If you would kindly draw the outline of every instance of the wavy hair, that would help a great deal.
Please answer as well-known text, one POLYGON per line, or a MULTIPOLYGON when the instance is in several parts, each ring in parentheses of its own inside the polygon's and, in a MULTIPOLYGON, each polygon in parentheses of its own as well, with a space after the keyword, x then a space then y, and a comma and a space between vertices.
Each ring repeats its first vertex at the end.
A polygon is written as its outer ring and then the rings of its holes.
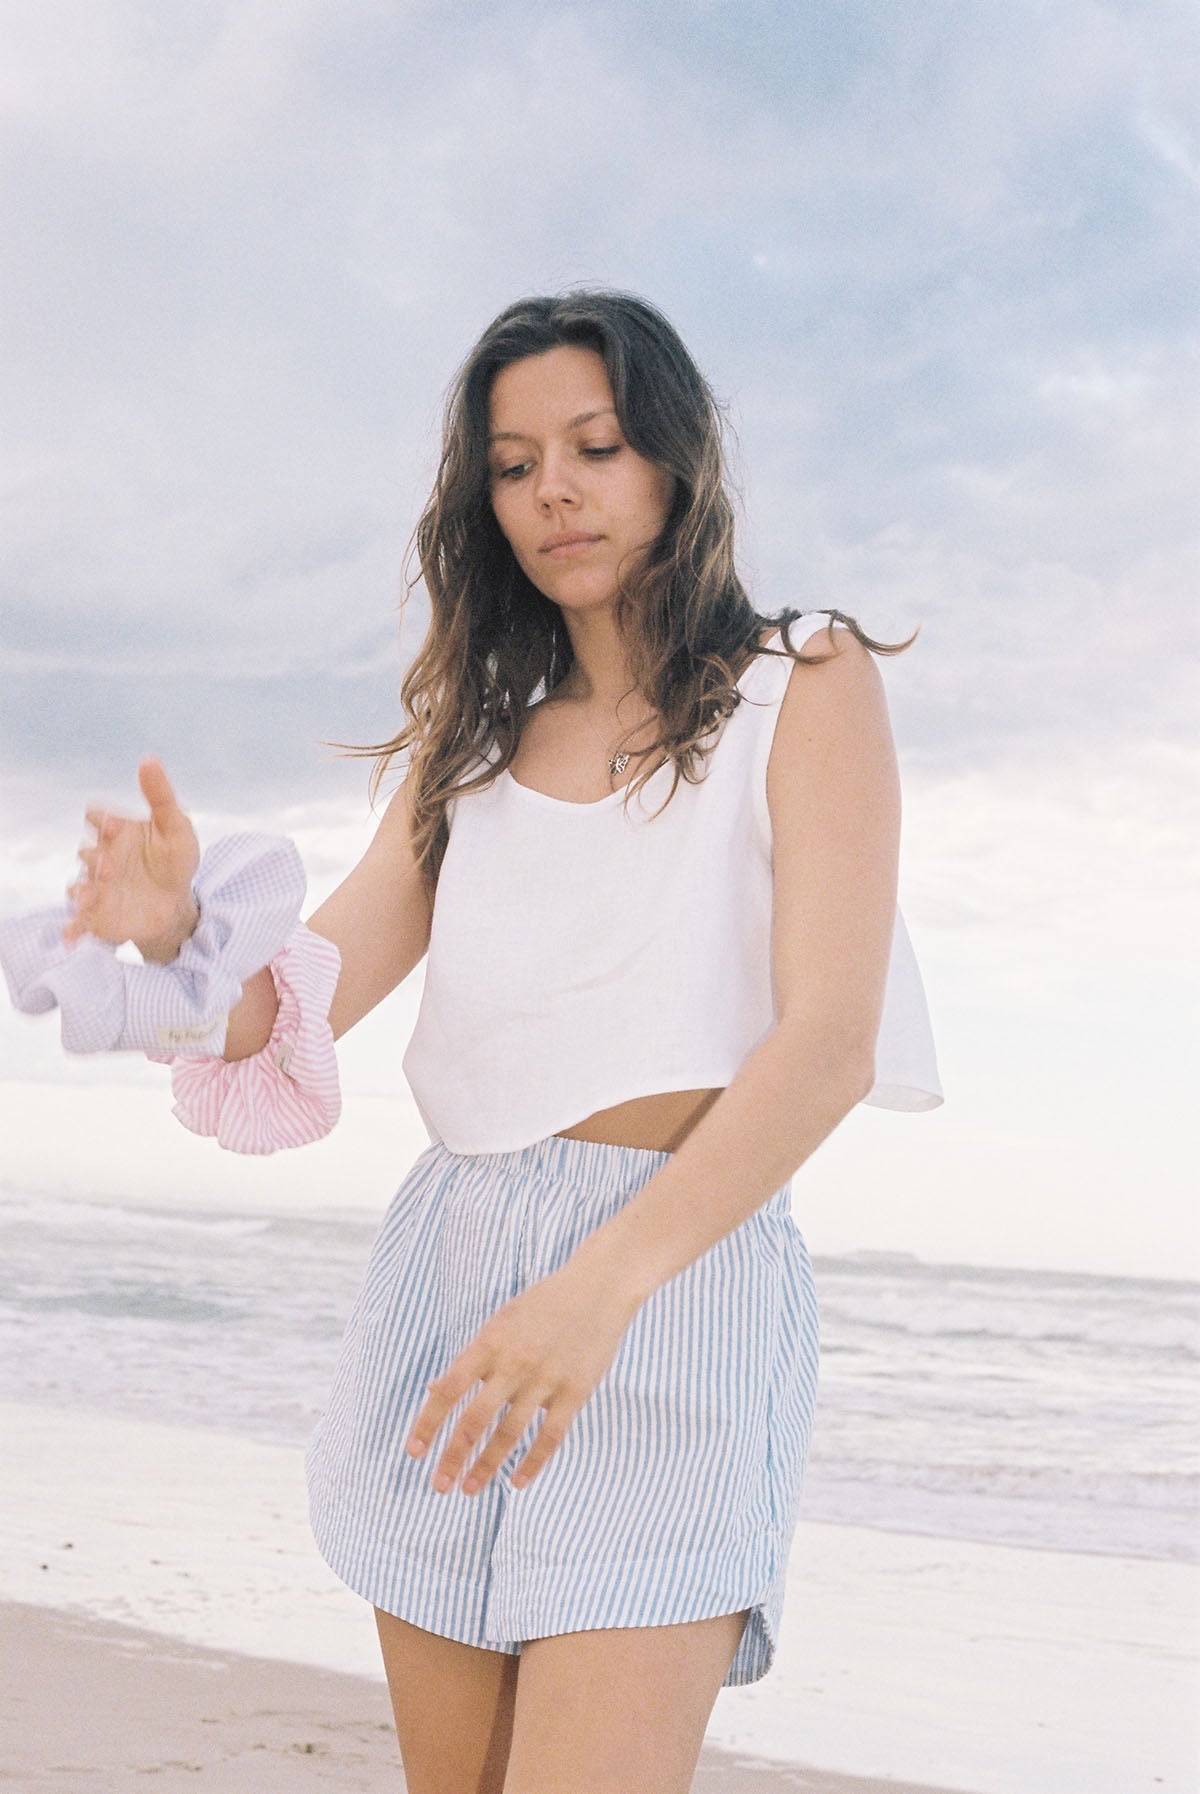
MULTIPOLYGON (((672 325, 656 308, 635 295, 604 289, 577 289, 558 296, 520 299, 492 321, 459 369, 447 394, 440 461, 433 489, 413 536, 421 573, 407 583, 403 605, 423 580, 432 610, 429 629, 401 684, 405 726, 390 741, 353 747, 351 753, 375 756, 372 797, 396 755, 407 754, 407 785, 415 855, 432 896, 449 837, 447 806, 458 795, 486 787, 511 763, 519 746, 529 704, 540 686, 549 696, 575 661, 562 613, 522 572, 491 511, 488 448, 490 391, 497 373, 513 363, 567 344, 593 349, 604 359, 621 431, 633 449, 674 476, 674 493, 663 531, 617 590, 615 614, 636 688, 658 715, 657 739, 630 757, 642 763, 625 790, 625 803, 668 758, 675 764, 668 803, 682 778, 697 783, 718 725, 742 701, 736 683, 755 654, 786 654, 807 664, 820 664, 828 655, 808 656, 791 647, 787 626, 805 613, 791 608, 769 618, 754 610, 735 568, 733 508, 728 493, 721 412, 712 392, 672 325), (782 631, 783 649, 763 649, 758 639, 767 624, 782 631)), ((912 645, 872 641, 851 617, 828 611, 875 654, 896 654, 912 645)))

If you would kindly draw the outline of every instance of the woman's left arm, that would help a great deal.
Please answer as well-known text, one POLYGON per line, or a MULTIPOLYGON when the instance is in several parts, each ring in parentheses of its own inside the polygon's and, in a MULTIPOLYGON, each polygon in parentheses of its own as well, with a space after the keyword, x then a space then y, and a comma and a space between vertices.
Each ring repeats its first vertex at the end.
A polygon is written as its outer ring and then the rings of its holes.
POLYGON ((822 664, 795 664, 778 717, 767 778, 774 856, 773 959, 778 1022, 664 1166, 607 1222, 586 1239, 563 1268, 506 1303, 435 1382, 410 1435, 410 1450, 421 1456, 453 1406, 477 1380, 483 1386, 462 1415, 439 1459, 436 1486, 449 1489, 500 1409, 509 1405, 463 1487, 482 1486, 515 1445, 540 1406, 546 1416, 513 1481, 524 1484, 543 1466, 613 1358, 624 1332, 643 1301, 749 1217, 785 1182, 870 1089, 895 916, 900 832, 899 780, 882 679, 873 656, 846 630, 829 631, 834 650, 822 664))
POLYGON ((901 808, 899 779, 882 678, 873 655, 848 632, 835 632, 836 654, 822 665, 795 665, 779 716, 767 777, 774 853, 773 946, 777 1023, 659 1173, 580 1249, 599 1262, 607 1252, 620 1257, 642 1300, 746 1219, 784 1183, 870 1090, 896 911, 901 808))

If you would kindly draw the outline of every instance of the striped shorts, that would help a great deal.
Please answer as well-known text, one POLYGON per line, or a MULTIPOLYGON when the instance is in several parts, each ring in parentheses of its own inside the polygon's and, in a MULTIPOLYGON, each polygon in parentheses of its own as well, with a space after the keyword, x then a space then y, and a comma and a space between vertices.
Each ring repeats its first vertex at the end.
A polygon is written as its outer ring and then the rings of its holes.
POLYGON ((432 1490, 433 1468, 471 1392, 453 1409, 424 1459, 411 1458, 404 1445, 427 1389, 501 1304, 556 1269, 668 1160, 668 1153, 552 1136, 517 1150, 458 1156, 436 1142, 418 1157, 385 1214, 346 1330, 327 1407, 305 1454, 311 1517, 317 1547, 340 1579, 375 1606, 438 1635, 510 1654, 532 1639, 587 1629, 667 1625, 749 1609, 750 1616, 724 1685, 755 1682, 772 1664, 815 1404, 818 1361, 818 1312, 808 1251, 790 1212, 790 1181, 742 1224, 652 1295, 637 1311, 609 1368, 538 1475, 522 1490, 510 1478, 536 1433, 540 1414, 491 1480, 474 1496, 432 1490))

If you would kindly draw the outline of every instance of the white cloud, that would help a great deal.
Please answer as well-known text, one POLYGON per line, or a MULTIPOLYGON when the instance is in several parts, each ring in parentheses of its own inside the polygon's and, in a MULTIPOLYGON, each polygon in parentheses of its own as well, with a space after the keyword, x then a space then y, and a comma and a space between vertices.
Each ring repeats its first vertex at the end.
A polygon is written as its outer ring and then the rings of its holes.
POLYGON ((1001 1002, 1020 980, 1022 1001, 1047 982, 1084 980, 1108 959, 1165 973, 1176 966, 1194 927, 1194 893, 1200 885, 1200 752, 1173 744, 1146 742, 1135 748, 1123 743, 1103 756, 1081 752, 1044 764, 1031 763, 912 779, 906 801, 905 852, 913 870, 909 884, 913 917, 933 929, 974 932, 980 965, 995 975, 989 996, 1001 1002), (989 942, 1002 933, 1008 943, 1003 963, 988 952, 989 942))
MULTIPOLYGON (((926 544, 918 616, 963 603, 958 574, 933 578, 946 556, 979 550, 971 603, 1010 574, 1021 593, 1051 583, 1109 594, 1146 537, 1149 493, 1167 604, 1187 582, 1177 539, 1188 401, 1171 335, 1112 342, 1112 253, 1080 220, 1128 179, 1114 158, 1170 110, 1174 73, 1153 64, 1162 8, 865 8, 850 24, 762 14, 749 34, 726 6, 658 12, 503 5, 482 18, 453 5, 204 3, 148 12, 127 0, 9 10, 6 94, 13 319, 3 556, 11 599, 10 667, 292 672, 338 660, 374 665, 387 653, 402 547, 431 466, 437 392, 473 332, 513 291, 587 276, 623 280, 664 299, 725 385, 737 385, 751 470, 750 509, 768 602, 788 602, 795 586, 915 535, 926 544), (1116 383, 1107 406, 1096 403, 1095 369, 1116 383)), ((1157 229, 1165 266, 1177 251, 1168 209, 1157 229)))

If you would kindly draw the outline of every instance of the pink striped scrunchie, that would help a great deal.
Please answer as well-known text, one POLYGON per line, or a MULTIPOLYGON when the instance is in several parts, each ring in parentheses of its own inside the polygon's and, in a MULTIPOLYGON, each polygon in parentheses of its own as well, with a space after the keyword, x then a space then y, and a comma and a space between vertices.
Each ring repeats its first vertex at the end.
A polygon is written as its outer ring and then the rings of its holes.
POLYGON ((338 1120, 342 1105, 334 1043, 328 1016, 341 967, 340 953, 333 943, 298 923, 270 967, 279 997, 279 1011, 267 1044, 255 1055, 239 1060, 153 1053, 147 1056, 171 1063, 175 1116, 193 1133, 216 1138, 221 1147, 243 1154, 266 1154, 326 1137, 338 1120))

